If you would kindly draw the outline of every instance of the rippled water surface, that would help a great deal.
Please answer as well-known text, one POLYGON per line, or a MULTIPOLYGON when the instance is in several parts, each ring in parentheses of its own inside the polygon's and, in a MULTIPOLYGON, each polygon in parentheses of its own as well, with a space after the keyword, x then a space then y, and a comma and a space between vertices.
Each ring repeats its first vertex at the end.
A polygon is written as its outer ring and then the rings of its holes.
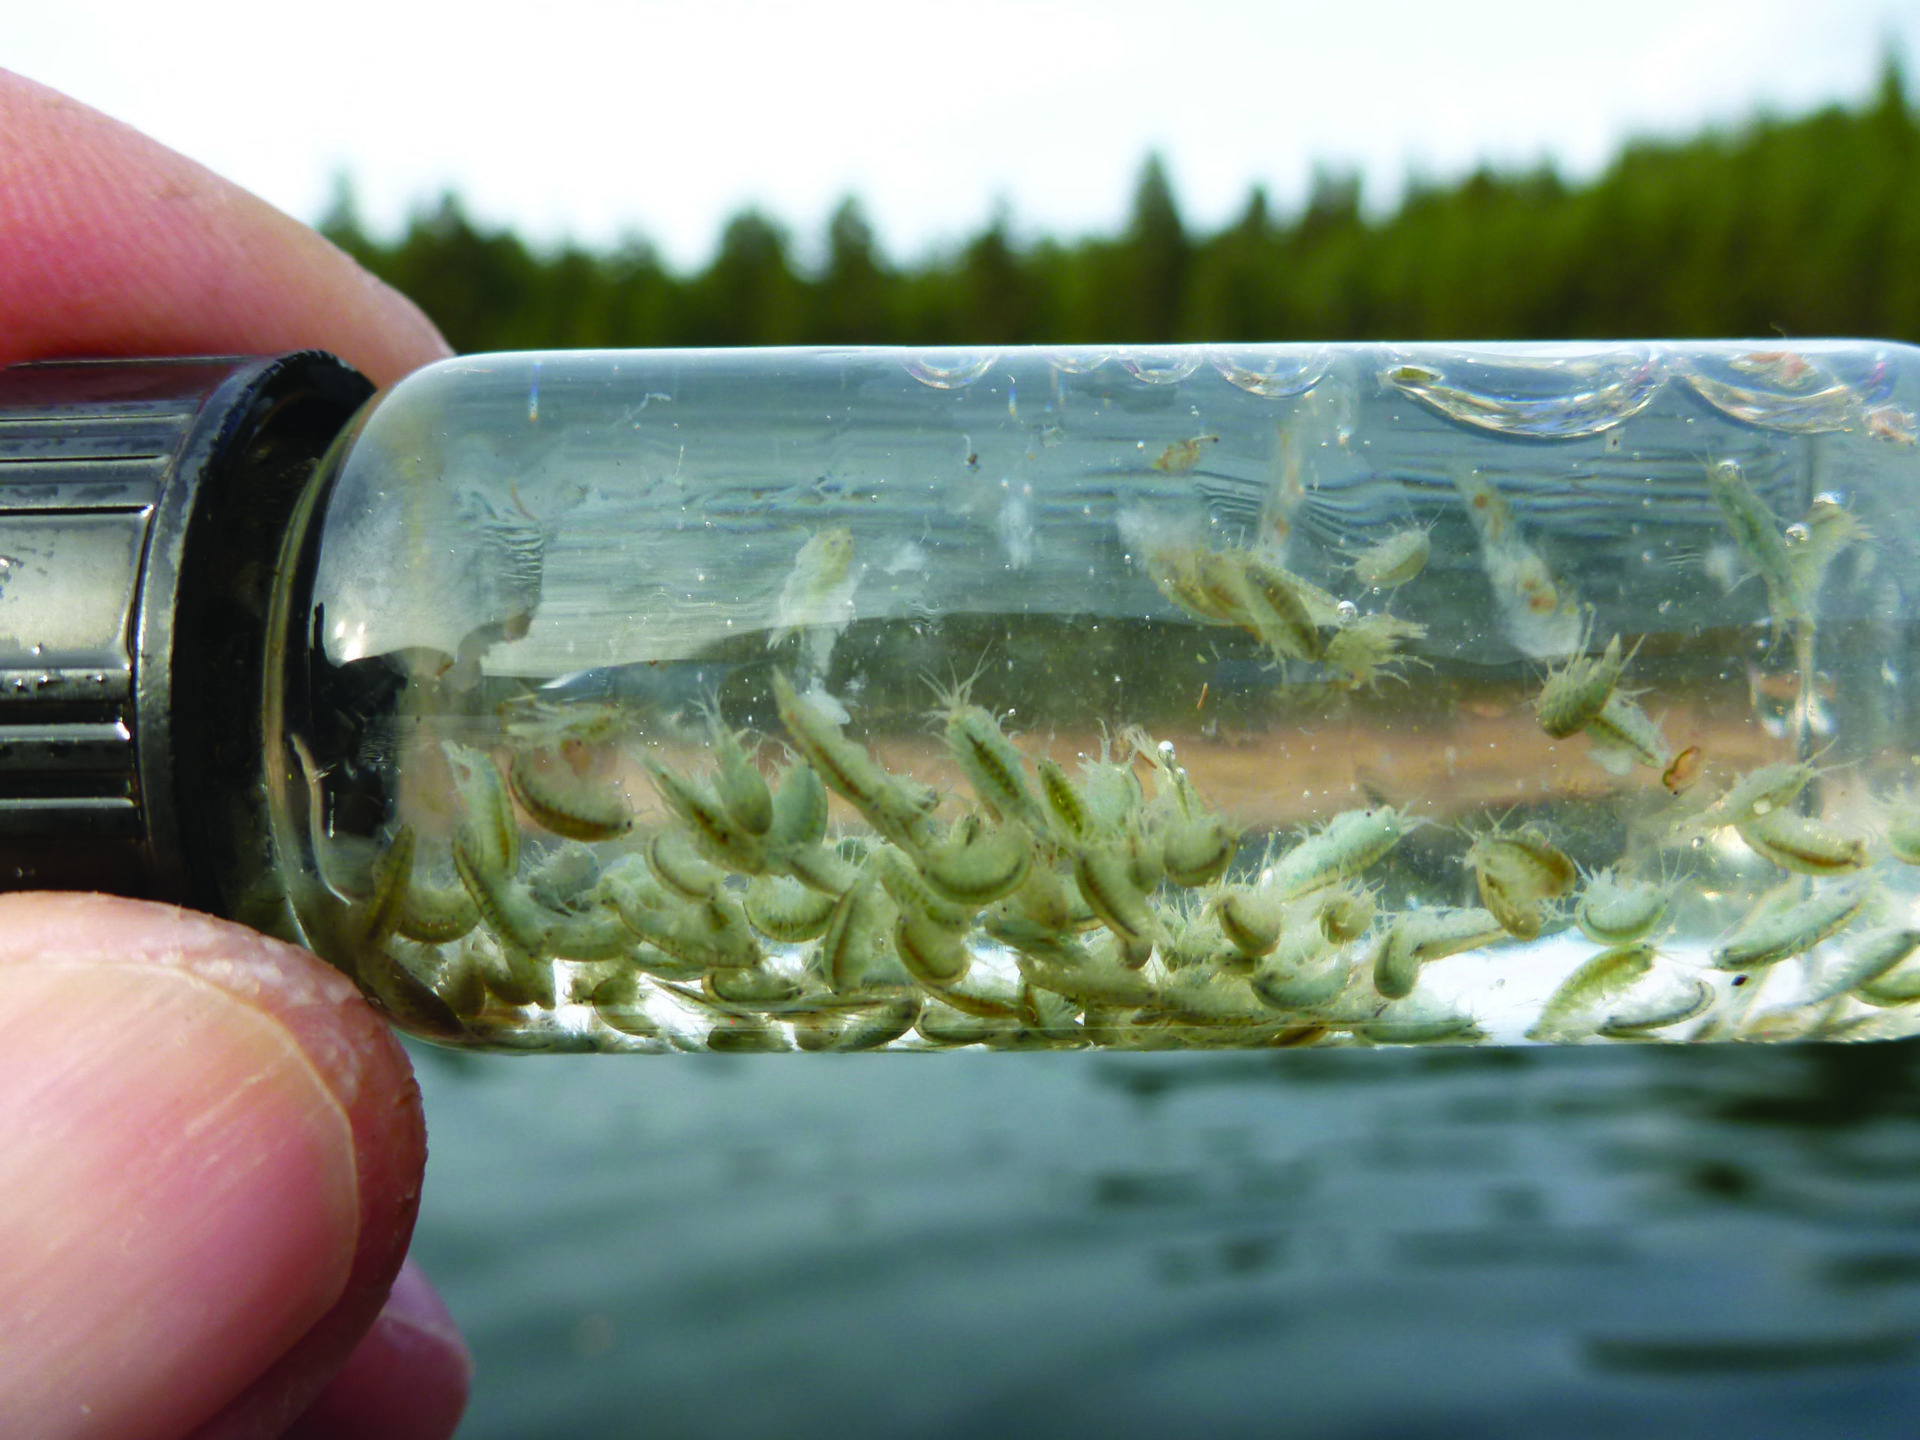
POLYGON ((1282 1435, 1315 1437, 1908 1436, 1920 1403, 1920 1047, 1904 1043, 1857 1046, 1291 1052, 1254 1055, 713 1057, 670 1063, 613 1063, 588 1057, 472 1058, 417 1048, 434 1149, 415 1252, 443 1290, 480 1357, 466 1439, 533 1435, 826 1436, 1282 1435))

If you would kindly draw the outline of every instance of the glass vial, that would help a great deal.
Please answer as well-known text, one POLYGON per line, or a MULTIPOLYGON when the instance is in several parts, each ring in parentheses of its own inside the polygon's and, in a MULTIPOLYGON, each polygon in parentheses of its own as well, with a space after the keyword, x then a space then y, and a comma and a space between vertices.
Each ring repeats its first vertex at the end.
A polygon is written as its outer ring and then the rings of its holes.
POLYGON ((277 852, 304 935, 406 1024, 456 1043, 550 1049, 1156 1048, 1423 1042, 1879 1037, 1920 1030, 1915 587, 1916 354, 1895 345, 1444 346, 962 352, 810 351, 509 355, 445 361, 378 398, 335 445, 290 533, 266 726, 277 852))
POLYGON ((0 851, 18 884, 99 884, 206 905, 313 945, 407 1029, 454 1045, 619 1051, 1111 1047, 1889 1037, 1920 1031, 1920 713, 1916 713, 1916 351, 1888 344, 1737 344, 596 353, 467 357, 426 369, 357 411, 365 385, 327 357, 0 371, 0 851))

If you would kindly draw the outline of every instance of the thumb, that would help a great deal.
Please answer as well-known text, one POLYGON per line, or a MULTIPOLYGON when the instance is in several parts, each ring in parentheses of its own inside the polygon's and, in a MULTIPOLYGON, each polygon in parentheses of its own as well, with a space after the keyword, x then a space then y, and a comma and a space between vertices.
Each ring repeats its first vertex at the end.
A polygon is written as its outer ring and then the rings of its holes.
POLYGON ((424 1123, 405 1054, 346 979, 306 953, 221 921, 149 903, 92 896, 0 895, 0 1011, 9 1021, 0 1053, 0 1434, 11 1436, 261 1436, 279 1434, 316 1396, 378 1314, 411 1235, 424 1159, 424 1123))

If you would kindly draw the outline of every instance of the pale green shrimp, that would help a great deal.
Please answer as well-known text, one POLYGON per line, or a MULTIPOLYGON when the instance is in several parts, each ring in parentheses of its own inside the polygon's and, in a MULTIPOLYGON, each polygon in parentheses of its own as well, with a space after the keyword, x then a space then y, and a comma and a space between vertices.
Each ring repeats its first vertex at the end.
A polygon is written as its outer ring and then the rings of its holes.
POLYGON ((1865 909, 1873 894, 1868 877, 1856 876, 1815 890, 1806 899, 1796 899, 1797 887, 1785 887, 1763 900, 1709 953, 1712 964, 1723 971, 1742 971, 1760 968, 1808 951, 1845 928, 1865 909))
POLYGON ((1721 511, 1736 545, 1761 579, 1768 593, 1770 610, 1777 626, 1783 629, 1789 621, 1809 619, 1806 598, 1779 521, 1751 485, 1737 459, 1726 458, 1707 465, 1709 491, 1721 511))
POLYGON ((1747 818, 1735 826, 1745 843, 1765 859, 1785 870, 1813 876, 1830 876, 1854 872, 1864 868, 1868 860, 1868 844, 1863 837, 1848 834, 1817 819, 1799 814, 1788 807, 1747 818))
POLYGON ((1372 589, 1394 588, 1413 580, 1425 568, 1431 553, 1431 527, 1414 527, 1394 533, 1368 546, 1348 566, 1349 572, 1361 583, 1372 589))
POLYGON ((514 754, 508 770, 509 787, 514 798, 534 822, 554 835, 589 843, 616 839, 631 830, 634 816, 630 805, 617 788, 580 777, 556 754, 523 751, 514 754))
POLYGON ((1648 881, 1623 880, 1609 867, 1589 877, 1575 911, 1576 925, 1591 939, 1602 945, 1621 946, 1643 939, 1663 921, 1672 902, 1675 886, 1648 881))
POLYGON ((1280 899, 1290 899, 1358 875, 1387 854, 1410 827, 1407 817, 1389 804, 1347 811, 1335 816, 1324 828, 1300 841, 1263 874, 1261 886, 1270 886, 1280 899))
POLYGON ((1374 989, 1383 997, 1397 1000, 1413 993, 1421 966, 1446 957, 1482 948, 1507 938, 1509 931, 1489 910, 1478 908, 1443 908, 1426 910, 1403 911, 1395 915, 1375 949, 1373 969, 1374 989))
POLYGON ((1579 874, 1572 861, 1535 828, 1525 826, 1512 833, 1493 832, 1476 837, 1464 859, 1473 871, 1483 903, 1510 935, 1523 940, 1537 939, 1544 927, 1547 905, 1570 892, 1579 874))
POLYGON ((1428 662, 1400 653, 1403 642, 1417 642, 1427 635, 1426 626, 1381 612, 1357 617, 1336 632, 1321 657, 1335 683, 1346 689, 1374 688, 1381 678, 1404 678, 1394 673, 1394 667, 1428 662))

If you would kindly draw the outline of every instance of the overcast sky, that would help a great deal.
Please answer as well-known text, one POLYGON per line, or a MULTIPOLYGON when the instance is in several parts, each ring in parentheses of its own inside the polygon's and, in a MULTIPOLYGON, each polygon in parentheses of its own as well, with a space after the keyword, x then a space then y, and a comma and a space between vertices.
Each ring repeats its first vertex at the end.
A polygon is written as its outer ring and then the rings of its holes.
POLYGON ((1284 209, 1303 198, 1316 162, 1359 169, 1370 205, 1390 205, 1408 172, 1451 178, 1483 160, 1522 165, 1548 157, 1571 176, 1591 175, 1625 139, 1866 96, 1889 44, 1920 57, 1920 0, 1514 0, 1317 0, 969 0, 941 5, 860 0, 477 4, 330 3, 0 3, 0 62, 136 125, 305 219, 320 216, 338 174, 350 175, 371 228, 391 233, 415 205, 453 187, 477 216, 545 242, 569 235, 597 245, 637 231, 682 267, 705 261, 727 216, 752 203, 793 227, 805 254, 840 197, 858 194, 890 255, 910 259, 976 230, 1004 202, 1020 229, 1072 236, 1118 226, 1146 152, 1163 153, 1188 222, 1204 230, 1229 221, 1258 181, 1284 209))

